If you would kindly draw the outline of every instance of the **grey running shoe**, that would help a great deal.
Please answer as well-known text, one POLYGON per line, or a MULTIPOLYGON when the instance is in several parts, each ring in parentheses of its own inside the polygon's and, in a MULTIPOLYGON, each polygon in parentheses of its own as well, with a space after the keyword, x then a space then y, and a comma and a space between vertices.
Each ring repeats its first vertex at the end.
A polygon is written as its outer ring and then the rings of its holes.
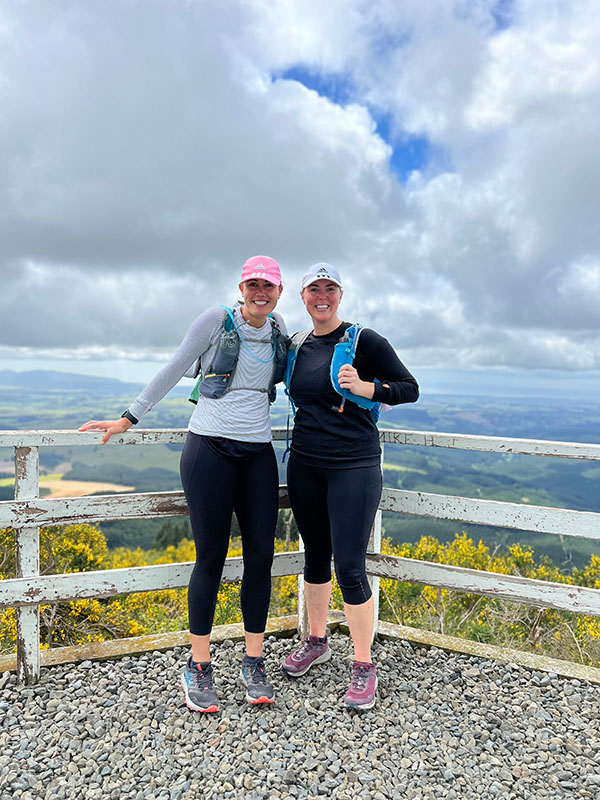
POLYGON ((272 685, 268 682, 263 658, 261 657, 249 662, 244 659, 240 674, 240 681, 246 688, 246 699, 248 703, 253 704, 274 703, 274 693, 272 685))
POLYGON ((305 674, 313 665, 327 662, 331 657, 331 652, 327 637, 322 641, 316 636, 309 635, 299 649, 288 655, 282 663, 282 670, 292 677, 299 677, 305 674))
POLYGON ((361 710, 367 710, 374 707, 376 700, 377 677, 375 665, 370 663, 354 661, 352 669, 351 681, 344 700, 346 707, 361 710))
POLYGON ((212 668, 210 661, 204 669, 199 663, 191 667, 191 656, 187 663, 181 678, 181 683, 184 693, 186 706, 191 710, 199 712, 219 712, 217 695, 213 685, 212 668))

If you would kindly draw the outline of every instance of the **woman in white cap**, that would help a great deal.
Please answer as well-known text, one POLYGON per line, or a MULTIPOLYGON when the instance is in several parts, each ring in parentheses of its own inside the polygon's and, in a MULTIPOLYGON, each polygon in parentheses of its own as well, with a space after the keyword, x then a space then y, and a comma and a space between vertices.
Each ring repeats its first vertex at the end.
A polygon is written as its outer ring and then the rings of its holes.
POLYGON ((88 421, 80 430, 105 430, 102 444, 136 424, 196 363, 202 374, 196 393, 197 403, 192 415, 181 461, 181 478, 189 508, 196 549, 196 563, 191 576, 188 593, 189 625, 192 651, 181 680, 187 706, 193 711, 212 712, 219 711, 210 658, 210 637, 219 586, 228 547, 232 514, 235 509, 242 536, 244 571, 241 588, 241 605, 245 632, 246 650, 240 675, 250 703, 273 703, 273 690, 265 673, 262 648, 270 596, 270 580, 278 506, 278 475, 270 428, 269 405, 275 398, 275 383, 282 378, 286 360, 287 338, 282 316, 273 313, 283 287, 278 263, 272 258, 256 255, 244 264, 239 288, 243 297, 231 310, 223 306, 210 308, 194 321, 176 353, 123 414, 120 420, 88 421))
POLYGON ((337 311, 344 291, 338 269, 322 262, 311 267, 302 280, 301 295, 313 325, 312 331, 293 336, 286 379, 289 394, 296 410, 287 479, 290 502, 305 548, 304 586, 311 632, 300 648, 289 655, 281 666, 292 678, 304 675, 312 666, 328 661, 331 655, 326 634, 326 622, 331 590, 331 558, 333 554, 337 579, 343 596, 346 616, 353 642, 354 661, 345 703, 349 708, 368 709, 376 702, 377 673, 370 654, 373 629, 373 600, 365 569, 366 548, 382 490, 379 437, 373 412, 380 402, 392 405, 416 401, 419 393, 417 382, 399 359, 388 341, 372 330, 341 321, 337 311))

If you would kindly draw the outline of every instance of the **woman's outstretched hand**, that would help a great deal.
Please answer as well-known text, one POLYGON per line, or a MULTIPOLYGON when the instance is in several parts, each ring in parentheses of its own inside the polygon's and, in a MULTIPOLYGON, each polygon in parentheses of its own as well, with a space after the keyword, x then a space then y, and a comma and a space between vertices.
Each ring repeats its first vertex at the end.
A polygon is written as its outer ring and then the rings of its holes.
POLYGON ((356 395, 364 397, 370 400, 373 398, 375 387, 374 383, 362 381, 359 377, 356 369, 348 363, 340 367, 338 374, 338 381, 341 388, 347 390, 356 395))
POLYGON ((132 426, 132 422, 126 418, 122 418, 115 420, 89 421, 80 427, 78 431, 95 431, 93 430, 106 431, 101 441, 102 445, 106 444, 111 437, 116 434, 120 434, 125 432, 132 426))

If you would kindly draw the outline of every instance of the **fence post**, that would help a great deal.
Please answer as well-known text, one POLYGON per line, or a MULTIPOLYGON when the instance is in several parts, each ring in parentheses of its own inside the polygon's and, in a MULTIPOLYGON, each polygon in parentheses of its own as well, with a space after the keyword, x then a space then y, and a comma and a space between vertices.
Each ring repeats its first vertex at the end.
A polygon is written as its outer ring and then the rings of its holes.
MULTIPOLYGON (((39 606, 28 606, 17 607, 17 672, 19 680, 25 684, 30 685, 38 682, 40 674, 40 639, 39 606)), ((14 492, 16 500, 36 500, 39 496, 39 451, 37 447, 15 447, 15 488, 14 492)), ((30 577, 39 575, 39 527, 17 528, 16 537, 16 577, 30 577)))
MULTIPOLYGON (((309 632, 309 625, 307 608, 305 594, 304 580, 303 573, 298 574, 298 599, 297 603, 298 621, 297 631, 302 641, 305 639, 309 632)), ((301 536, 299 534, 299 552, 304 552, 304 544, 301 536)))
MULTIPOLYGON (((378 509, 372 526, 369 541, 367 547, 367 553, 381 553, 381 531, 382 511, 378 509)), ((378 631, 379 611, 379 577, 370 575, 368 578, 373 597, 373 636, 373 641, 378 631)), ((383 474, 384 444, 382 441, 381 446, 381 468, 383 474)))

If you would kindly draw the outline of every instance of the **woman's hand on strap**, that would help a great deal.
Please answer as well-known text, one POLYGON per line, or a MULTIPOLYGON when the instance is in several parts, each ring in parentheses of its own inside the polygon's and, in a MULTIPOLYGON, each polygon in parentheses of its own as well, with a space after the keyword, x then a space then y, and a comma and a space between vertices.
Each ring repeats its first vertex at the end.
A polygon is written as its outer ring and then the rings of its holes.
POLYGON ((359 377, 356 369, 348 364, 344 364, 340 369, 338 373, 338 381, 341 388, 347 390, 356 395, 364 397, 372 400, 375 389, 375 383, 362 381, 359 377))
POLYGON ((89 421, 80 427, 78 431, 106 431, 101 441, 102 445, 106 444, 111 437, 116 434, 120 434, 125 432, 132 426, 132 422, 125 418, 121 418, 117 420, 89 421))

